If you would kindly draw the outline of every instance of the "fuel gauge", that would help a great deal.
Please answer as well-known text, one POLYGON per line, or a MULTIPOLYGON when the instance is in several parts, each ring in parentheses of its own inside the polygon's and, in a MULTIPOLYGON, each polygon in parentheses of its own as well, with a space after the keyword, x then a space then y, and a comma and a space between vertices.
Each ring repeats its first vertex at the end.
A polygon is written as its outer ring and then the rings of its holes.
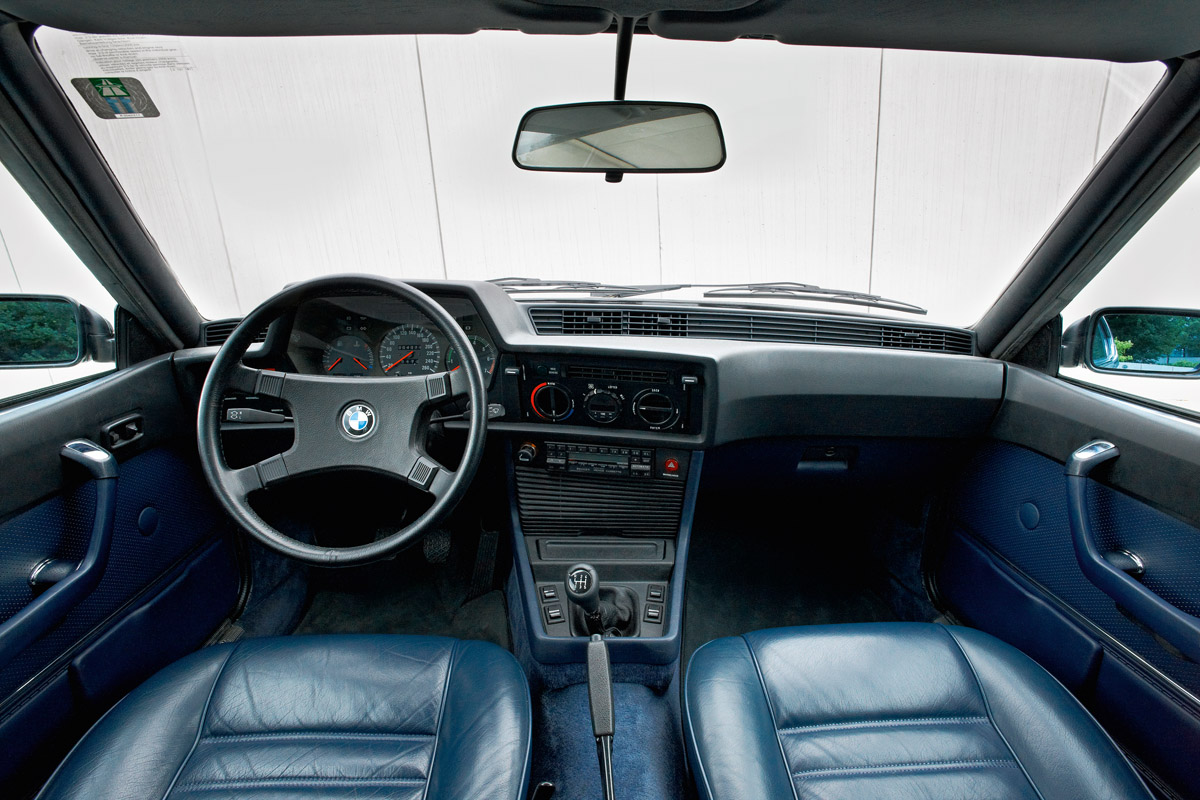
POLYGON ((322 366, 325 373, 333 375, 352 375, 361 376, 369 374, 374 364, 372 350, 365 340, 357 336, 343 335, 327 345, 322 356, 322 366))

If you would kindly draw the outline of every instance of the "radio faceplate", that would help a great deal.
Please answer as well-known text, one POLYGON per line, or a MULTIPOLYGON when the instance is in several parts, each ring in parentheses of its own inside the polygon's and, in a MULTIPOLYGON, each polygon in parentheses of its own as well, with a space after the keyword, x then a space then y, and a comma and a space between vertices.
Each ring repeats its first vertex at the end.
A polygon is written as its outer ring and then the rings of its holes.
POLYGON ((562 358, 531 357, 520 359, 522 418, 533 422, 597 428, 695 433, 699 432, 702 409, 701 370, 698 366, 674 363, 647 363, 566 357, 562 358))

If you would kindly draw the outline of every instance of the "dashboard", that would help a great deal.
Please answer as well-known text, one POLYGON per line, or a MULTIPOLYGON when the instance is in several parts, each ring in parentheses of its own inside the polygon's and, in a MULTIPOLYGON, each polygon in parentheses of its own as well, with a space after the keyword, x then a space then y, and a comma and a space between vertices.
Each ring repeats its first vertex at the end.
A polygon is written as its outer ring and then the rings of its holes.
MULTIPOLYGON (((467 281, 427 281, 412 283, 446 309, 464 329, 483 368, 489 406, 489 432, 521 442, 584 442, 590 447, 648 447, 698 450, 737 441, 767 437, 893 436, 945 438, 976 435, 987 427, 1003 394, 1004 368, 1000 363, 970 355, 865 346, 833 346, 772 341, 778 327, 765 327, 765 341, 683 335, 634 335, 631 316, 644 307, 629 302, 630 332, 604 336, 572 329, 538 330, 531 307, 493 284, 467 281)), ((459 367, 458 355, 426 314, 398 298, 370 295, 324 296, 304 303, 281 325, 273 325, 253 359, 255 366, 314 375, 383 377, 434 373, 459 367)), ((226 419, 232 429, 244 429, 252 417, 263 423, 287 417, 269 398, 233 398, 226 419), (242 413, 259 402, 267 416, 242 413)), ((577 314, 582 302, 558 303, 564 315, 577 314)), ((447 431, 465 429, 466 422, 450 420, 444 426, 447 431)), ((539 298, 536 311, 551 304, 539 298)))
MULTIPOLYGON (((415 307, 396 298, 362 295, 322 298, 306 302, 297 309, 291 328, 287 349, 288 360, 296 371, 303 374, 343 375, 357 377, 409 376, 456 370, 462 365, 459 355, 433 321, 415 307)), ((463 297, 439 297, 438 302, 451 314, 466 333, 484 372, 485 382, 489 384, 496 368, 498 349, 473 303, 463 297)))

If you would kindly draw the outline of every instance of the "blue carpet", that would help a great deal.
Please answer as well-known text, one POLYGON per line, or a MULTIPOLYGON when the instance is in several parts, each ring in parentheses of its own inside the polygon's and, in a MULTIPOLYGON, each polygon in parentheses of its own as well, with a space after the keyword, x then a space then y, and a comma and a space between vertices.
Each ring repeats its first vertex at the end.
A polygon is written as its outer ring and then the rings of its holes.
MULTIPOLYGON (((616 793, 618 800, 678 800, 684 796, 684 769, 681 736, 676 717, 667 698, 640 684, 616 683, 614 689, 616 731, 613 750, 616 793)), ((557 788, 553 800, 598 800, 601 796, 599 768, 591 723, 586 684, 575 684, 562 689, 545 691, 540 698, 534 735, 533 786, 540 781, 551 781, 557 788)))

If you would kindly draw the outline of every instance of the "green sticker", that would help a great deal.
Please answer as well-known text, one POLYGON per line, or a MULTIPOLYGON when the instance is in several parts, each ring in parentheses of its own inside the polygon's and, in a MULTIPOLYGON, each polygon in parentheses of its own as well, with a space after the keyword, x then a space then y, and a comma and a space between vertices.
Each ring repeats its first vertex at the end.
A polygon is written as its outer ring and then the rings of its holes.
POLYGON ((158 117, 160 113, 139 80, 129 77, 105 77, 101 78, 76 78, 71 81, 95 113, 103 119, 129 119, 158 117))

